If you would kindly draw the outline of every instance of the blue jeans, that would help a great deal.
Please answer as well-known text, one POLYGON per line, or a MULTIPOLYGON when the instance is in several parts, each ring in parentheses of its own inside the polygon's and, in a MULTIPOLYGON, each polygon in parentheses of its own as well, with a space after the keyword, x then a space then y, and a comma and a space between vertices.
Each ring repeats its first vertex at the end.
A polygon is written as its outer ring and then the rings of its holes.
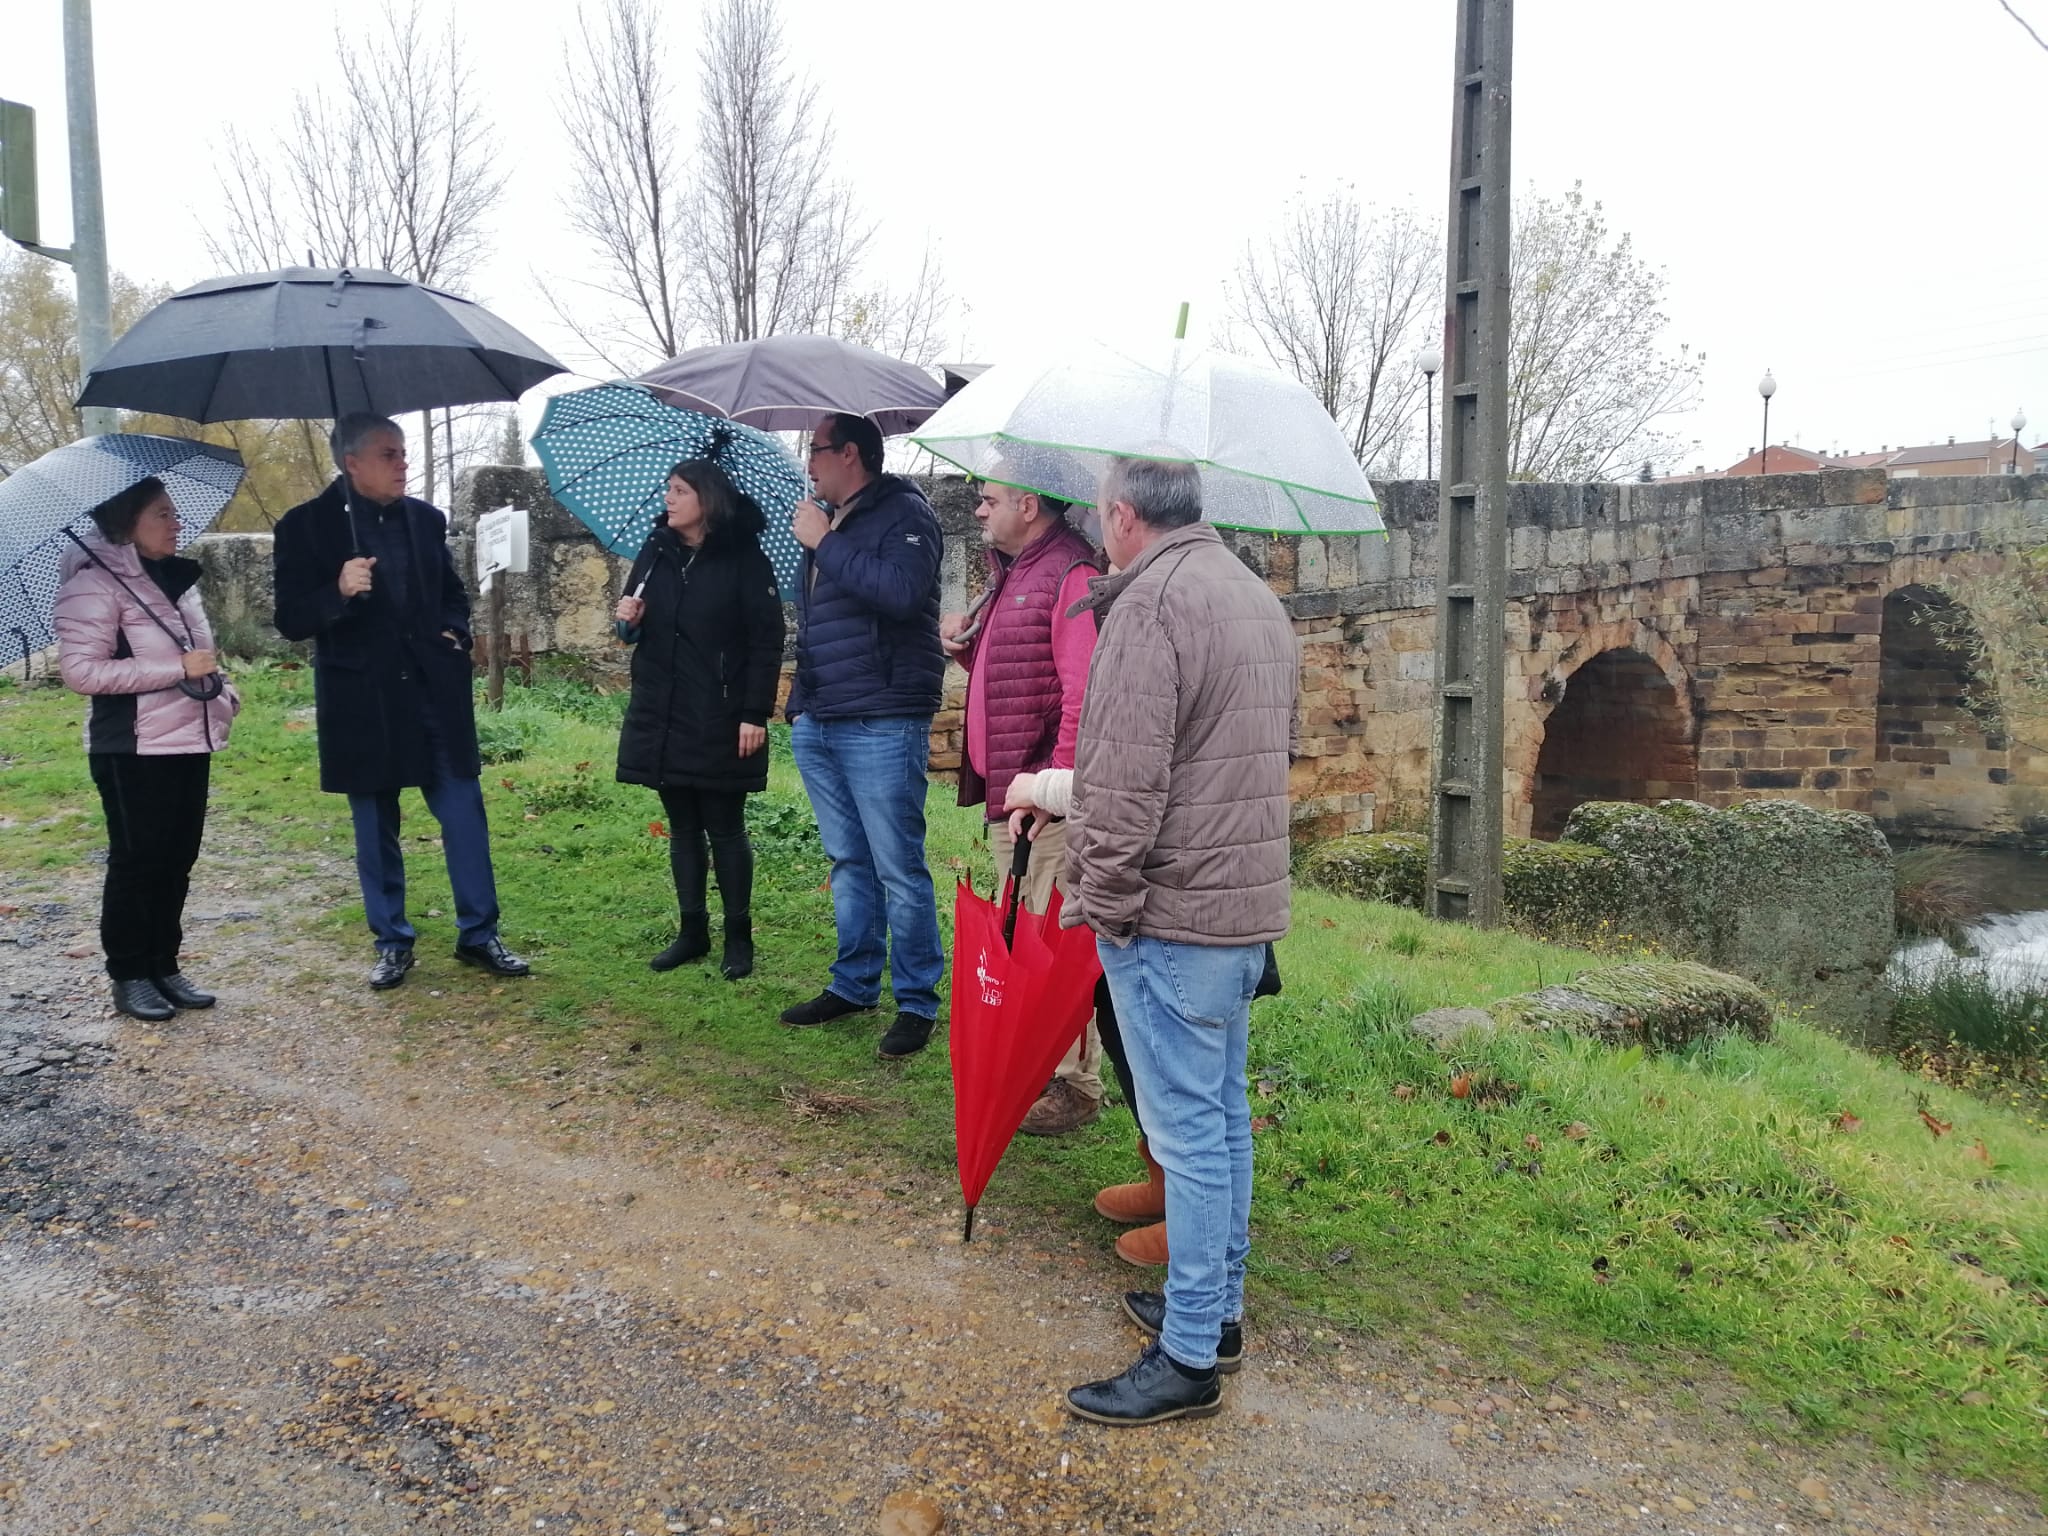
MULTIPOLYGON (((488 823, 479 779, 451 777, 438 737, 435 742, 436 780, 420 789, 427 806, 439 824, 462 945, 478 945, 497 935, 500 914, 489 847, 488 823)), ((405 912, 406 877, 400 838, 399 792, 391 792, 348 796, 355 836, 357 868, 367 919, 379 949, 411 949, 417 935, 405 912)))
POLYGON ((1199 946, 1139 937, 1125 948, 1100 939, 1098 946, 1136 1089, 1148 1147, 1165 1174, 1169 1260, 1162 1346, 1174 1360, 1193 1368, 1214 1366, 1221 1325, 1242 1315, 1252 1181, 1252 1146, 1247 1084, 1249 1005, 1264 964, 1264 946, 1199 946))
POLYGON ((807 713, 792 723, 792 747, 831 865, 830 883, 838 937, 829 991, 855 1005, 872 1008, 878 1001, 885 958, 890 965, 895 1002, 900 1012, 935 1020, 945 962, 933 885, 925 853, 925 817, 930 716, 818 720, 807 713))

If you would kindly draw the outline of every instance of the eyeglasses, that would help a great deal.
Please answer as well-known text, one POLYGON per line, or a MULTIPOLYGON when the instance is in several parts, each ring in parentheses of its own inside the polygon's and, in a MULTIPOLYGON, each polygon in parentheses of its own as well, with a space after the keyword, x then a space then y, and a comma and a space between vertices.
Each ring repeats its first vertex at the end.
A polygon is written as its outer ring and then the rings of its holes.
POLYGON ((836 451, 846 446, 829 442, 822 442, 812 441, 808 446, 809 456, 814 457, 821 453, 836 451))

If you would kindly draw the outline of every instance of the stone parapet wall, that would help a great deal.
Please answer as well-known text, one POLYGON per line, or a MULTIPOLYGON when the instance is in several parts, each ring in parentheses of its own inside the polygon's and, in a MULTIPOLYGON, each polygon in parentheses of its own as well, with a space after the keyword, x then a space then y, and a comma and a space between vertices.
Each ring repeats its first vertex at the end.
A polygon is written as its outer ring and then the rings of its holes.
MULTIPOLYGON (((2048 845, 2048 759, 1983 732, 1955 707, 1955 691, 1900 632, 1895 595, 1995 564, 2009 550, 2048 542, 2048 475, 1889 480, 1881 471, 1848 470, 1715 481, 1510 487, 1507 745, 1508 829, 1549 833, 1579 796, 1649 800, 1682 793, 1719 806, 1768 795, 1873 814, 1892 831, 2048 845)), ((1399 481, 1381 486, 1385 537, 1291 537, 1229 533, 1231 546, 1281 597, 1303 642, 1302 755, 1292 772, 1298 830, 1309 836, 1425 822, 1433 714, 1436 486, 1399 481)), ((476 513, 507 503, 528 508, 533 532, 532 573, 507 581, 507 627, 540 652, 616 655, 609 618, 625 573, 549 495, 540 471, 488 467, 464 475, 452 528, 463 567, 476 513)), ((218 534, 201 542, 211 612, 255 618, 269 614, 267 538, 218 534)), ((963 609, 987 577, 967 486, 954 477, 927 482, 947 537, 942 606, 963 609)), ((950 773, 961 759, 963 676, 954 668, 933 734, 933 768, 950 773)))

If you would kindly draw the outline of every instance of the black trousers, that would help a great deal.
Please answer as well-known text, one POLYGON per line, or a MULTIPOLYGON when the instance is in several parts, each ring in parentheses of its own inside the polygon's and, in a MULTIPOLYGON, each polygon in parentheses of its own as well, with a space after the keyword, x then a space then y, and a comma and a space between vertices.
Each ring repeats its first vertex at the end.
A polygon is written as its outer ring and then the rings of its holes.
POLYGON ((205 821, 211 753, 148 756, 127 753, 90 753, 90 774, 99 791, 108 827, 109 853, 102 900, 101 937, 108 975, 117 981, 161 977, 177 973, 182 936, 181 920, 192 868, 200 848, 205 821))
POLYGON ((668 822, 671 866, 681 914, 688 917, 707 913, 707 874, 714 870, 727 922, 750 913, 753 858, 745 821, 746 792, 664 787, 658 791, 668 822))

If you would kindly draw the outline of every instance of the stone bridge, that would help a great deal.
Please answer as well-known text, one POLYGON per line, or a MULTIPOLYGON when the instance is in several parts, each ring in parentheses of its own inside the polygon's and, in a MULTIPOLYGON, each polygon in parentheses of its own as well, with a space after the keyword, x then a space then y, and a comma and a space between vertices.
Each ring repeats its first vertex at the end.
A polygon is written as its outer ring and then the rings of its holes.
MULTIPOLYGON (((1507 739, 1507 828, 1518 835, 1554 836, 1577 802, 1687 797, 1722 806, 1763 795, 1870 813, 1895 833, 2048 847, 2048 754, 1984 731, 1964 705, 1970 668, 1916 617, 1946 579, 1997 567, 2011 550, 2048 544, 2048 475, 1891 480, 1881 471, 1848 470, 1695 482, 1512 486, 1507 739)), ((1309 835, 1423 822, 1429 791, 1437 501, 1432 483, 1382 485, 1386 538, 1229 537, 1286 603, 1303 640, 1303 759, 1295 766, 1296 817, 1309 835)), ((533 573, 510 583, 510 626, 536 649, 602 654, 609 645, 609 609, 624 574, 550 498, 539 471, 490 467, 466 475, 455 521, 459 540, 478 511, 513 502, 534 514, 533 573)), ((205 541, 212 612, 246 627, 267 616, 268 538, 226 534, 205 541)), ((947 531, 946 606, 963 606, 982 579, 967 489, 959 480, 939 480, 931 490, 947 531)), ((933 767, 958 766, 958 672, 950 708, 934 726, 933 767)))

